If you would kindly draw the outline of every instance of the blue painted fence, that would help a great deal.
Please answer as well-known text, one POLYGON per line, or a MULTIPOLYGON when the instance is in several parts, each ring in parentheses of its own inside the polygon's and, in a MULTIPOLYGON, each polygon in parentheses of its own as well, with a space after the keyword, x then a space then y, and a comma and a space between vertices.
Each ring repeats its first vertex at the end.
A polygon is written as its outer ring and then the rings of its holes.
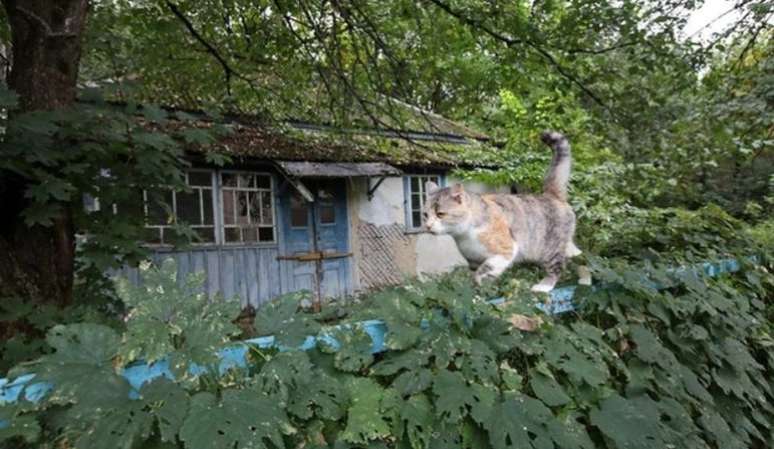
MULTIPOLYGON (((327 331, 315 336, 308 336, 299 348, 289 348, 281 347, 276 343, 274 335, 247 340, 242 343, 222 349, 218 354, 220 360, 219 371, 223 373, 233 368, 244 368, 247 364, 247 354, 250 346, 266 349, 273 348, 283 351, 295 349, 308 350, 315 347, 318 341, 323 342, 335 349, 340 348, 340 343, 332 336, 333 332, 327 331)), ((50 384, 39 382, 33 384, 34 374, 20 376, 12 381, 8 379, 0 379, 0 405, 17 402, 21 396, 28 401, 36 402, 42 399, 52 388, 50 384)), ((132 386, 131 397, 137 397, 139 390, 143 384, 161 376, 174 380, 168 360, 163 359, 150 364, 138 362, 126 366, 121 373, 132 386)), ((537 308, 548 314, 560 314, 574 310, 573 298, 576 286, 568 286, 553 290, 550 294, 550 300, 545 304, 538 304, 537 308)), ((385 338, 388 330, 383 320, 369 320, 358 323, 335 326, 331 330, 339 330, 359 326, 372 338, 371 352, 376 353, 386 351, 385 338)), ((740 263, 736 260, 729 259, 714 263, 704 263, 697 267, 691 268, 684 267, 673 270, 675 274, 700 271, 709 276, 715 276, 722 273, 739 271, 740 263)), ((207 368, 193 365, 190 369, 191 374, 196 375, 205 372, 207 368)), ((494 306, 504 302, 504 298, 495 298, 488 302, 494 306)), ((0 429, 8 424, 0 421, 0 429)), ((757 258, 753 257, 749 261, 757 263, 757 258)), ((653 288, 661 287, 654 282, 653 288)))

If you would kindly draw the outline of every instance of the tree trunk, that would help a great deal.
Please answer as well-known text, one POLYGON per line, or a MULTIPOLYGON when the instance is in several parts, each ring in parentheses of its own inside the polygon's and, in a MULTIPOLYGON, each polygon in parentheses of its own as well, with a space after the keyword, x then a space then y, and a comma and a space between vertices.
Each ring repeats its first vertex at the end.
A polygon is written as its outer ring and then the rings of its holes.
MULTIPOLYGON (((76 85, 81 49, 81 41, 88 9, 88 0, 3 0, 10 26, 12 41, 12 66, 7 81, 8 87, 18 93, 21 111, 48 110, 64 108, 72 104, 76 96, 76 85)), ((21 213, 28 204, 23 195, 30 181, 12 173, 0 173, 0 278, 0 296, 15 296, 31 300, 66 305, 72 301, 72 293, 75 249, 74 230, 71 204, 60 204, 62 211, 55 219, 52 226, 26 226, 21 213)))

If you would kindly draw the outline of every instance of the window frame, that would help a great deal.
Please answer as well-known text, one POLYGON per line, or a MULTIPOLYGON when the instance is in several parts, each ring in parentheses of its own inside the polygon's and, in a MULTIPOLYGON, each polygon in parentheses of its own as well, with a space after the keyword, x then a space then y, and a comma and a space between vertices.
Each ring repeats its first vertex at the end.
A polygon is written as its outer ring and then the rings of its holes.
MULTIPOLYGON (((210 190, 212 198, 212 225, 196 224, 187 224, 190 228, 194 230, 198 228, 206 229, 213 228, 213 240, 208 242, 202 241, 193 241, 189 243, 193 246, 200 247, 218 245, 218 237, 217 207, 215 195, 217 189, 214 181, 216 170, 201 168, 184 169, 185 181, 186 186, 197 192, 199 197, 199 217, 203 220, 205 209, 201 192, 203 190, 210 190), (210 174, 210 186, 194 185, 189 184, 189 172, 204 173, 210 174)), ((170 190, 172 201, 171 205, 175 222, 171 224, 148 224, 149 210, 149 189, 142 189, 143 211, 145 223, 143 228, 158 230, 160 242, 158 243, 143 240, 143 245, 159 248, 167 248, 175 246, 171 243, 165 242, 164 237, 165 230, 172 229, 178 221, 177 202, 178 193, 185 193, 172 190, 170 190)))
MULTIPOLYGON (((191 241, 190 245, 197 248, 212 247, 226 247, 230 248, 247 247, 275 247, 279 245, 278 224, 278 212, 277 183, 275 175, 271 171, 261 170, 239 169, 220 169, 201 167, 196 167, 185 170, 185 182, 188 187, 197 190, 205 189, 210 191, 212 195, 212 213, 213 219, 211 225, 194 225, 188 224, 192 229, 201 228, 213 228, 213 241, 207 242, 191 241), (225 225, 224 220, 222 174, 243 174, 266 176, 269 180, 269 188, 247 188, 241 191, 260 192, 268 192, 271 201, 272 241, 249 241, 227 242, 225 238, 226 227, 240 228, 237 224, 225 225), (188 172, 209 173, 211 182, 210 187, 189 185, 188 172)), ((142 189, 143 211, 146 229, 157 229, 159 233, 160 243, 151 242, 143 239, 142 245, 160 250, 174 248, 174 244, 164 241, 164 231, 174 227, 174 224, 147 224, 149 208, 148 198, 150 189, 142 189)), ((177 212, 177 196, 179 192, 172 190, 172 206, 175 222, 179 219, 177 212)), ((199 216, 203 217, 204 211, 203 196, 199 192, 199 216)), ((255 224, 256 238, 258 238, 258 227, 268 228, 270 225, 260 224, 255 224)), ((228 186, 233 191, 240 191, 241 188, 228 186)))
POLYGON ((413 226, 413 219, 412 196, 415 192, 412 191, 411 183, 412 179, 419 179, 420 215, 424 207, 426 195, 424 189, 424 183, 433 177, 437 178, 439 187, 446 187, 446 174, 435 172, 433 173, 417 173, 404 175, 404 199, 405 227, 406 233, 416 233, 427 232, 424 228, 424 217, 421 215, 420 221, 423 222, 417 227, 413 226))
MULTIPOLYGON (((276 184, 275 177, 272 172, 240 169, 225 169, 216 171, 218 214, 217 213, 218 228, 218 245, 231 248, 235 247, 276 246, 279 244, 278 228, 278 215, 277 210, 278 202, 276 196, 276 184), (269 178, 269 188, 248 188, 234 187, 230 186, 224 188, 232 191, 259 192, 269 192, 271 200, 272 234, 272 241, 243 241, 227 242, 225 236, 226 228, 234 228, 239 229, 247 226, 239 226, 236 222, 230 225, 226 225, 225 220, 225 208, 223 202, 223 197, 224 187, 222 183, 222 174, 231 174, 238 175, 243 174, 265 176, 269 178)), ((258 227, 268 228, 268 225, 259 224, 252 227, 256 228, 256 239, 258 239, 258 227)))

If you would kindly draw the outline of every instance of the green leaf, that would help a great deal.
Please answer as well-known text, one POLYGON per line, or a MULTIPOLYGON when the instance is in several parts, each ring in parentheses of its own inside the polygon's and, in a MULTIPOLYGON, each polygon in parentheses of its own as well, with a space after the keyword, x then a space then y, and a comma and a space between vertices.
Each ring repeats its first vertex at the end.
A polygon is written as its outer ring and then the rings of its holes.
POLYGON ((257 391, 248 389, 224 391, 220 400, 212 393, 205 392, 199 393, 192 397, 190 410, 180 430, 180 438, 185 444, 186 449, 233 449, 234 447, 263 449, 284 448, 283 435, 288 435, 295 432, 280 404, 257 391))
POLYGON ((315 415, 324 420, 337 421, 343 417, 348 396, 346 391, 339 381, 319 371, 302 373, 302 379, 296 378, 296 382, 300 382, 292 389, 288 403, 288 412, 300 418, 307 420, 315 415))
POLYGON ((187 393, 178 385, 164 378, 159 378, 144 386, 140 391, 140 400, 146 404, 146 412, 155 417, 160 433, 162 442, 176 442, 178 433, 188 412, 189 399, 187 393))
POLYGON ((262 305, 257 311, 254 322, 255 328, 259 335, 274 335, 278 345, 294 348, 300 346, 305 340, 307 336, 316 335, 320 329, 319 325, 305 314, 299 312, 300 295, 287 295, 262 305))
POLYGON ((396 377, 391 386, 396 389, 402 396, 407 396, 419 393, 425 391, 431 386, 433 379, 433 374, 428 368, 422 368, 415 370, 411 370, 405 371, 396 377))
POLYGON ((0 405, 0 421, 5 425, 0 425, 0 443, 14 439, 21 439, 27 443, 31 444, 37 441, 41 432, 41 427, 36 416, 29 414, 22 414, 23 408, 15 404, 0 405))
POLYGON ((508 394, 505 399, 494 404, 489 419, 483 424, 489 433, 490 442, 495 449, 502 449, 522 446, 538 448, 551 448, 553 439, 548 426, 555 420, 549 409, 536 400, 519 394, 508 394))
POLYGON ((405 432, 412 448, 418 449, 427 447, 430 441, 434 428, 434 418, 432 405, 427 397, 423 394, 418 394, 400 402, 400 405, 397 411, 399 425, 393 435, 399 440, 402 439, 405 432))
POLYGON ((109 449, 113 448, 120 449, 131 449, 151 437, 153 420, 152 416, 143 410, 144 404, 138 401, 127 401, 119 408, 113 408, 104 412, 104 414, 93 417, 91 421, 82 432, 79 438, 75 442, 75 449, 109 449))
POLYGON ((365 444, 372 440, 386 438, 390 433, 390 428, 382 413, 382 402, 385 392, 375 381, 367 378, 351 378, 347 383, 351 403, 347 412, 346 427, 340 437, 345 441, 355 444, 365 444))
POLYGON ((393 375, 403 370, 415 370, 421 367, 426 366, 429 360, 430 354, 424 350, 418 349, 404 352, 392 351, 385 352, 384 359, 377 363, 371 367, 371 372, 376 375, 381 376, 388 376, 393 375))
POLYGON ((550 407, 562 406, 570 402, 571 398, 566 394, 564 390, 553 377, 537 372, 533 372, 530 381, 530 385, 537 398, 541 400, 545 404, 550 407))
POLYGON ((656 404, 645 396, 629 399, 614 395, 600 403, 599 407, 591 412, 590 418, 592 424, 599 428, 602 433, 615 442, 617 446, 635 449, 649 449, 655 447, 664 447, 663 434, 660 424, 660 413, 656 404))
POLYGON ((142 106, 141 113, 145 119, 151 122, 162 123, 166 121, 167 116, 167 112, 155 105, 147 104, 142 106))
POLYGON ((29 365, 23 365, 10 372, 11 377, 31 371, 35 373, 39 381, 52 383, 53 388, 46 398, 50 402, 60 404, 77 402, 84 405, 92 404, 96 407, 117 400, 126 400, 130 390, 128 382, 116 373, 112 363, 118 349, 119 338, 114 330, 106 326, 87 323, 54 326, 49 332, 46 339, 49 345, 54 349, 54 353, 42 357, 37 361, 29 365))
POLYGON ((446 370, 442 370, 436 374, 433 380, 433 393, 435 397, 435 404, 438 416, 448 423, 458 423, 468 412, 468 408, 476 404, 476 398, 473 390, 468 385, 461 373, 446 370))
POLYGON ((345 329, 335 333, 335 336, 341 346, 334 356, 334 363, 336 368, 345 372, 358 372, 365 369, 372 363, 374 359, 371 352, 372 346, 371 336, 358 326, 356 329, 351 330, 345 329))

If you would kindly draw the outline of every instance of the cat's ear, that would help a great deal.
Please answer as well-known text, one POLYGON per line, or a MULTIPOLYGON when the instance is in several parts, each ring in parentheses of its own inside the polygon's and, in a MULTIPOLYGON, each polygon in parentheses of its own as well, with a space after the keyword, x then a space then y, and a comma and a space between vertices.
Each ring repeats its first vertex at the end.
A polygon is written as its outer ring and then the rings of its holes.
POLYGON ((458 183, 451 187, 451 195, 454 200, 461 204, 463 200, 465 193, 463 185, 459 183, 458 183))
POLYGON ((436 183, 432 181, 427 181, 425 184, 425 191, 427 195, 429 195, 433 194, 439 190, 439 186, 436 183))

